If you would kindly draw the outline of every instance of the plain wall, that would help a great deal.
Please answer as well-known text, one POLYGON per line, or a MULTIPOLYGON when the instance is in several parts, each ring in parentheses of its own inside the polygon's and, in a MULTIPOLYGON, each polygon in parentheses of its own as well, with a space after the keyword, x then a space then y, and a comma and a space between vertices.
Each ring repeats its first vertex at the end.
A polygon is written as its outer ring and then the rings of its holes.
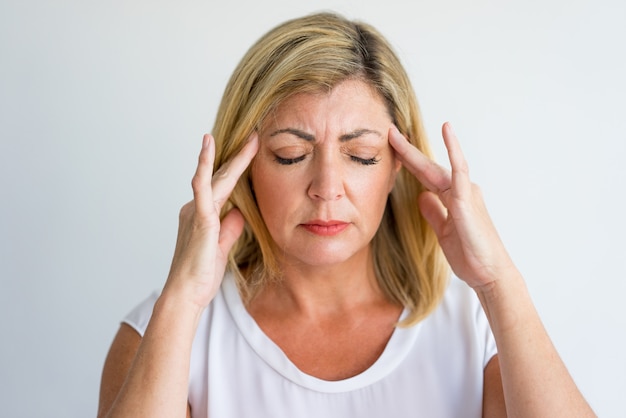
POLYGON ((0 415, 8 417, 95 417, 101 367, 120 319, 152 290, 163 286, 174 247, 179 207, 191 198, 190 182, 204 131, 209 132, 228 76, 251 43, 280 21, 327 8, 374 24, 390 39, 408 69, 422 107, 425 125, 441 162, 446 162, 439 129, 444 120, 452 121, 468 159, 474 181, 480 184, 500 233, 524 275, 550 335, 581 390, 601 417, 626 417, 626 341, 625 184, 626 132, 625 81, 626 3, 621 0, 471 1, 324 1, 308 3, 278 0, 252 1, 33 1, 1 0, 0 15, 0 415))

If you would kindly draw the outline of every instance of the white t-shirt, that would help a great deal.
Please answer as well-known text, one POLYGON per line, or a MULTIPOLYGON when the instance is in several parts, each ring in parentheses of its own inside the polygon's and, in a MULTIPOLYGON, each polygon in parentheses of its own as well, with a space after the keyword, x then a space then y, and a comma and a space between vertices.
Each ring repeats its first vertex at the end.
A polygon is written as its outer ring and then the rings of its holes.
MULTIPOLYGON (((495 341, 476 295, 465 283, 453 278, 440 304, 433 313, 413 327, 395 329, 382 355, 369 369, 358 375, 341 381, 324 381, 301 372, 263 332, 245 309, 232 276, 227 274, 218 294, 203 314, 193 343, 189 387, 189 400, 194 418, 293 418, 314 417, 335 418, 356 417, 360 418, 443 417, 480 417, 482 413, 483 370, 496 351, 495 341)), ((143 335, 151 315, 158 294, 154 293, 130 313, 123 321, 143 335)))

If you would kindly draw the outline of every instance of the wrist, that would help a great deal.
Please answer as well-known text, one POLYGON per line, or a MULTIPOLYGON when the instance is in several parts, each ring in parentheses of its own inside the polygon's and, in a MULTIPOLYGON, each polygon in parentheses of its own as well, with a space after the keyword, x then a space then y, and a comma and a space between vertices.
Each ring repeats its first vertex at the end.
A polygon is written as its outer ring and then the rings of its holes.
POLYGON ((192 289, 182 289, 179 287, 170 286, 166 285, 155 304, 155 313, 159 312, 169 317, 182 319, 186 318, 192 320, 196 323, 199 319, 206 306, 198 302, 197 297, 192 289))
POLYGON ((171 272, 161 293, 176 304, 190 305, 196 309, 203 310, 213 299, 218 292, 222 281, 221 277, 217 280, 207 280, 207 277, 187 273, 171 272))
POLYGON ((474 288, 492 327, 498 329, 502 332, 514 329, 521 325, 522 327, 528 319, 527 316, 534 312, 534 308, 524 280, 520 273, 515 269, 484 285, 474 288))

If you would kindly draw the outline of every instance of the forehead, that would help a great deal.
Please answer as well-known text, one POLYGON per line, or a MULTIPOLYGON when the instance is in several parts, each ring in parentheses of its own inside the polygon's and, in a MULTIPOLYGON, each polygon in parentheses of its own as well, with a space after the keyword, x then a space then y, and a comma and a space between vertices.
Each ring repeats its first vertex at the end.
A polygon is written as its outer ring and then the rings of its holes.
POLYGON ((296 127, 301 129, 316 130, 322 125, 329 128, 352 129, 356 127, 365 128, 371 125, 386 124, 390 123, 391 119, 384 98, 371 86, 362 80, 347 80, 340 83, 328 92, 308 93, 298 93, 291 96, 278 105, 268 116, 262 125, 264 129, 275 128, 296 127))

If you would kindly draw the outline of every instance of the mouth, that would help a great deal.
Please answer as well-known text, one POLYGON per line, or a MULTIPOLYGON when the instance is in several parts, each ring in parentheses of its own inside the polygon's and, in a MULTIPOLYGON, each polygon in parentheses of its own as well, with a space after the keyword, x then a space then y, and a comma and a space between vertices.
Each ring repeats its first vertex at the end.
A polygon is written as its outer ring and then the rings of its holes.
POLYGON ((342 221, 332 220, 328 221, 318 220, 314 220, 301 224, 304 229, 316 235, 323 236, 333 236, 339 234, 345 230, 350 224, 350 223, 342 221))

